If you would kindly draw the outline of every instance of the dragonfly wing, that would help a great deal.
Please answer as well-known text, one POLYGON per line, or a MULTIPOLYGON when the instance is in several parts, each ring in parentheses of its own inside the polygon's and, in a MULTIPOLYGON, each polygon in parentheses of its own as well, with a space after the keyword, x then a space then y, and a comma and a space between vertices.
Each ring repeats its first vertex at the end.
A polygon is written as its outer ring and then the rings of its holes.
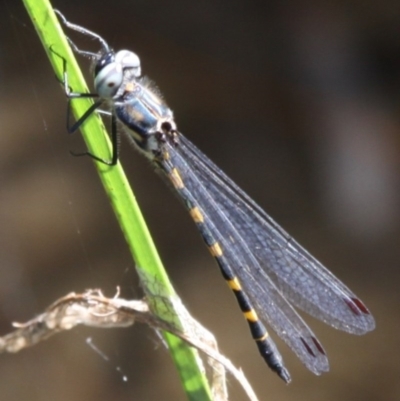
MULTIPOLYGON (((256 277, 262 289, 267 286, 265 277, 271 278, 287 299, 295 305, 313 316, 334 327, 355 334, 362 334, 371 330, 375 327, 374 319, 362 301, 328 270, 293 239, 245 193, 193 144, 186 138, 182 136, 180 140, 180 152, 184 153, 184 158, 204 186, 206 191, 211 194, 222 213, 234 224, 262 268, 259 273, 252 265, 248 276, 256 277)), ((260 307, 264 308, 263 302, 258 293, 257 300, 260 307)), ((241 271, 236 271, 238 275, 242 275, 241 271)))

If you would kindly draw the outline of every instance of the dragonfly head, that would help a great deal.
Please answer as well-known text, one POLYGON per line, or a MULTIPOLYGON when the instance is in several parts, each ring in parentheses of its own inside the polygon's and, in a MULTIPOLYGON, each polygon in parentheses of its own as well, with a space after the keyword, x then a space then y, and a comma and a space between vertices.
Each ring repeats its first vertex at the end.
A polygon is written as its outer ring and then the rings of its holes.
POLYGON ((100 97, 106 99, 110 99, 114 97, 122 85, 124 76, 124 71, 128 69, 130 70, 132 75, 137 78, 141 76, 141 66, 139 57, 133 52, 126 50, 121 50, 116 53, 112 50, 108 50, 98 57, 94 66, 94 80, 95 88, 100 97))
POLYGON ((88 57, 93 60, 94 78, 94 82, 96 90, 99 96, 105 99, 111 99, 116 95, 123 82, 125 71, 129 70, 131 76, 137 78, 141 76, 140 58, 133 52, 126 50, 122 50, 115 53, 101 36, 81 26, 68 22, 63 14, 58 10, 54 10, 63 24, 67 27, 99 42, 101 46, 101 51, 97 54, 90 51, 80 50, 71 39, 67 38, 74 51, 83 56, 88 57))

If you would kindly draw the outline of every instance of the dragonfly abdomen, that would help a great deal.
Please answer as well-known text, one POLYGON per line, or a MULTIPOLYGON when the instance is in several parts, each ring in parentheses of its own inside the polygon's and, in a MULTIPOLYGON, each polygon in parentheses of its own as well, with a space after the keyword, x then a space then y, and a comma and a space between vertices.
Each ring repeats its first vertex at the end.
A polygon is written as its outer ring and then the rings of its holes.
POLYGON ((288 384, 291 380, 290 374, 283 363, 283 359, 275 344, 269 335, 267 330, 259 318, 250 300, 242 288, 239 280, 229 265, 224 255, 224 252, 220 244, 213 234, 210 228, 212 224, 207 217, 202 211, 200 207, 196 205, 196 201, 190 192, 185 186, 185 183, 177 167, 163 163, 162 166, 164 172, 183 201, 198 229, 207 247, 219 266, 221 272, 223 277, 234 294, 241 310, 249 326, 251 334, 257 345, 259 352, 269 367, 274 371, 288 384))

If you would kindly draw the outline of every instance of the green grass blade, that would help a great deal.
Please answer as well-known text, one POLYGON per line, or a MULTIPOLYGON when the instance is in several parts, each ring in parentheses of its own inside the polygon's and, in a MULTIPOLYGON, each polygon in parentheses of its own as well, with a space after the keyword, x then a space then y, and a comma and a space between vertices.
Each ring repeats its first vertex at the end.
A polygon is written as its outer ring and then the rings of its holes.
MULTIPOLYGON (((142 281, 143 286, 157 314, 162 318, 171 322, 177 327, 184 327, 184 322, 180 321, 179 315, 170 311, 177 297, 162 264, 128 182, 119 163, 115 166, 111 167, 95 162, 100 177, 130 249, 142 281), (166 306, 165 299, 171 299, 166 306), (154 298, 151 294, 158 294, 154 298), (159 302, 161 295, 163 302, 159 302)), ((49 49, 52 49, 66 59, 69 83, 75 92, 89 92, 77 63, 50 3, 46 0, 23 0, 26 8, 48 55, 57 77, 62 77, 63 69, 62 60, 49 49)), ((211 400, 209 387, 196 351, 188 346, 175 336, 165 333, 164 335, 175 363, 178 369, 184 387, 189 399, 195 401, 211 400)), ((95 113, 81 127, 82 134, 90 152, 109 160, 111 154, 111 148, 107 133, 100 118, 95 113)), ((72 103, 75 119, 82 115, 93 102, 89 99, 80 99, 72 103)))

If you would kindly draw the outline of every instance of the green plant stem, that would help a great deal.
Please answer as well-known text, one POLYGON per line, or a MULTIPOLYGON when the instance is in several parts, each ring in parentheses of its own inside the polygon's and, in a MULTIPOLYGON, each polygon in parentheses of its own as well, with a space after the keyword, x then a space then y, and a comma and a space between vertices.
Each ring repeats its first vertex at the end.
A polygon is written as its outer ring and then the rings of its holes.
MULTIPOLYGON (((180 320, 179 313, 171 311, 177 297, 164 269, 132 191, 119 163, 115 166, 110 167, 98 162, 94 162, 133 257, 149 301, 153 306, 154 311, 163 319, 173 323, 178 328, 184 327, 185 322, 180 320), (171 300, 166 306, 165 298, 171 300)), ((65 58, 67 65, 69 84, 75 92, 89 92, 77 63, 51 5, 47 0, 23 0, 26 8, 48 55, 57 77, 63 77, 63 62, 55 52, 65 58)), ((168 346, 179 372, 185 390, 189 400, 196 401, 211 400, 209 387, 196 351, 171 334, 164 333, 168 346)), ((110 144, 106 131, 101 120, 95 112, 80 128, 90 153, 101 155, 107 159, 111 153, 110 144)), ((75 118, 79 118, 92 105, 92 99, 82 98, 71 103, 75 118)))

